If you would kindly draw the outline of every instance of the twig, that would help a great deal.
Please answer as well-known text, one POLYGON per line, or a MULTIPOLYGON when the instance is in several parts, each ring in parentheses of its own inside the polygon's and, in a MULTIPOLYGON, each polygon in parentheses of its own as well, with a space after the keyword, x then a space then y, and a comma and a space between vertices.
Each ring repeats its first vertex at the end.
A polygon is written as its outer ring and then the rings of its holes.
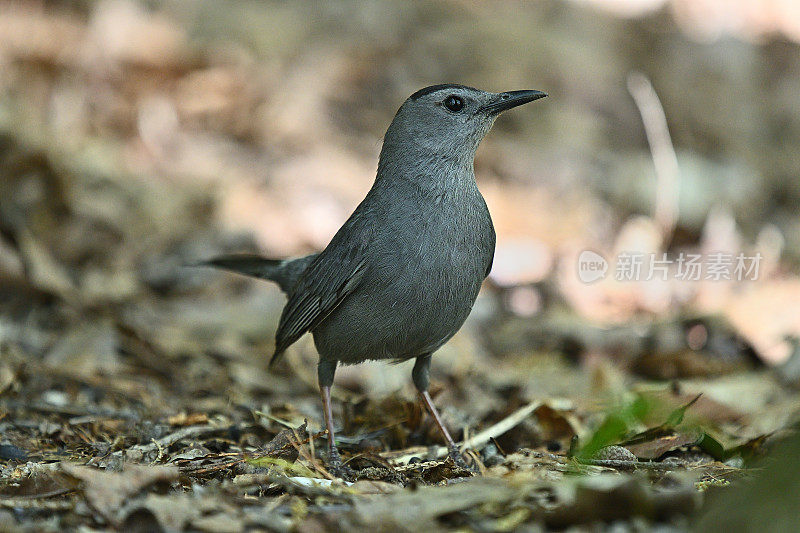
POLYGON ((0 508, 11 509, 34 509, 38 512, 46 511, 51 512, 70 510, 75 508, 75 502, 71 500, 58 500, 41 502, 39 498, 24 498, 17 497, 6 499, 0 499, 0 508))
POLYGON ((660 472, 666 472, 686 469, 685 465, 677 464, 666 464, 657 462, 647 461, 619 460, 609 460, 591 460, 579 463, 581 464, 611 468, 624 471, 633 471, 638 469, 642 469, 660 472))
MULTIPOLYGON (((544 403, 540 401, 534 401, 519 409, 502 420, 477 434, 463 442, 459 447, 460 449, 473 448, 480 448, 494 438, 503 434, 522 422, 539 407, 544 403)), ((448 454, 448 449, 443 446, 438 446, 432 452, 433 458, 437 459, 443 457, 448 454)), ((406 463, 419 454, 406 454, 395 459, 395 461, 402 464, 406 463)))
POLYGON ((341 480, 336 480, 301 477, 291 477, 279 475, 263 475, 260 481, 263 483, 271 483, 279 486, 288 492, 293 493, 299 493, 311 497, 324 497, 340 499, 347 501, 352 501, 352 493, 339 489, 339 486, 349 487, 352 483, 341 480))
POLYGON ((49 491, 35 494, 20 495, 9 498, 3 497, 3 501, 18 501, 50 498, 67 494, 74 492, 77 489, 70 487, 61 487, 49 491))
POLYGON ((208 467, 187 472, 187 473, 195 476, 207 474, 208 473, 226 469, 245 462, 248 458, 243 458, 223 463, 222 463, 208 467))
POLYGON ((317 436, 318 435, 310 436, 308 440, 301 440, 294 429, 292 429, 294 438, 288 438, 289 442, 297 451, 300 457, 307 461, 318 472, 330 480, 334 480, 336 478, 322 466, 320 461, 318 461, 310 456, 303 445, 317 436))
POLYGON ((156 446, 158 453, 157 457, 150 464, 154 465, 160 461, 163 458, 164 454, 164 447, 160 446, 158 442, 154 439, 151 439, 152 443, 156 446))
POLYGON ((664 244, 668 243, 672 236, 678 218, 679 182, 680 174, 677 157, 671 139, 663 107, 650 81, 644 74, 634 71, 629 74, 627 82, 628 89, 640 113, 650 148, 656 174, 655 204, 653 218, 661 231, 664 244))
MULTIPOLYGON (((229 456, 238 458, 225 463, 221 463, 189 472, 193 475, 199 475, 225 469, 242 463, 252 459, 258 459, 262 457, 270 457, 269 453, 256 453, 251 456, 243 454, 239 452, 231 452, 233 453, 220 454, 217 456, 229 456)), ((285 449, 289 444, 291 445, 301 453, 299 446, 314 441, 312 440, 319 437, 325 432, 321 432, 310 436, 306 439, 301 439, 296 443, 294 439, 290 438, 288 444, 277 450, 272 450, 270 453, 276 453, 285 449)), ((299 439, 295 431, 294 438, 299 439)))
POLYGON ((255 410, 254 413, 259 416, 262 416, 279 424, 289 429, 293 429, 295 426, 289 422, 281 419, 263 411, 255 410))
POLYGON ((144 454, 160 450, 166 448, 179 441, 188 438, 196 438, 201 436, 218 432, 223 430, 223 428, 207 425, 201 426, 192 426, 184 428, 163 437, 157 440, 152 440, 149 444, 135 445, 127 449, 114 452, 114 455, 128 454, 132 451, 138 451, 144 454))

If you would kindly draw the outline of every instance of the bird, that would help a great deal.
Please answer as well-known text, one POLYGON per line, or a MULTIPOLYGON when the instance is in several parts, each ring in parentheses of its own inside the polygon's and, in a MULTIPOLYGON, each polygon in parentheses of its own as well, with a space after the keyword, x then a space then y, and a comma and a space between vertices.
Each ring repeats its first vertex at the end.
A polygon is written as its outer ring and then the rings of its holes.
POLYGON ((375 359, 397 362, 415 359, 411 377, 421 402, 443 435, 451 457, 459 465, 465 464, 456 444, 441 419, 429 392, 431 356, 462 327, 493 264, 496 236, 491 216, 475 179, 473 156, 500 113, 547 96, 539 90, 521 90, 493 93, 458 84, 449 83, 427 86, 411 94, 398 109, 384 136, 375 181, 365 197, 321 252, 293 259, 272 259, 250 254, 223 255, 200 263, 277 283, 288 298, 277 328, 275 350, 268 366, 275 366, 290 345, 310 331, 319 357, 317 372, 328 442, 328 470, 341 477, 349 475, 336 446, 330 393, 337 367, 375 359))

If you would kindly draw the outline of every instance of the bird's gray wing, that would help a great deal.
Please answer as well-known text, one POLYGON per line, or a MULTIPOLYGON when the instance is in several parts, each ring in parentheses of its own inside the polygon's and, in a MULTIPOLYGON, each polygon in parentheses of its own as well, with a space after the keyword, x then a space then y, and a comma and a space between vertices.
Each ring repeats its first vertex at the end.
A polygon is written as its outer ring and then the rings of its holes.
POLYGON ((298 280, 282 313, 276 335, 276 350, 270 361, 270 367, 278 361, 285 350, 305 333, 312 330, 322 321, 356 288, 363 277, 366 267, 366 250, 369 243, 369 231, 356 219, 351 218, 340 230, 326 249, 311 262, 298 280))

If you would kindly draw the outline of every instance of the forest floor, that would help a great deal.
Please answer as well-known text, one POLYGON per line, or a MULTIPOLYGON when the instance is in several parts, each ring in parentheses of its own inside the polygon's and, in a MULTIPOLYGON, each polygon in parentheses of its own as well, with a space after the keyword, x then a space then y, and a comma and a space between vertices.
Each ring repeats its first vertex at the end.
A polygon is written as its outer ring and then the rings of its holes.
MULTIPOLYGON (((727 530, 748 520, 758 530, 792 530, 799 465, 795 428, 800 410, 800 283, 792 258, 798 256, 789 218, 776 206, 775 225, 763 221, 769 186, 736 189, 741 169, 706 162, 681 168, 698 217, 674 221, 635 198, 636 187, 602 192, 569 181, 604 169, 619 177, 653 165, 646 143, 635 156, 618 147, 580 147, 577 143, 624 142, 642 125, 612 62, 600 64, 620 100, 597 113, 622 131, 602 136, 568 100, 498 123, 478 153, 476 172, 499 234, 496 264, 464 328, 433 357, 431 395, 473 469, 463 469, 447 458, 439 433, 414 398, 410 364, 371 363, 339 369, 333 393, 338 447, 357 479, 345 483, 328 473, 313 342, 303 337, 272 372, 266 369, 284 296, 271 284, 190 265, 226 251, 264 252, 283 257, 320 249, 370 186, 383 130, 415 79, 409 72, 427 72, 426 54, 376 47, 373 55, 351 52, 372 33, 417 47, 418 21, 445 7, 416 8, 360 20, 366 28, 332 44, 319 36, 300 52, 291 47, 305 40, 280 32, 305 14, 293 7, 253 10, 253 29, 239 7, 209 16, 216 3, 198 3, 195 19, 121 0, 48 9, 35 2, 17 2, 0 12, 0 531, 122 530, 131 531, 515 530, 644 531, 727 530), (676 281, 603 279, 588 284, 575 279, 581 249, 607 257, 635 249, 645 257, 723 252, 762 258, 757 279, 676 281), (619 160, 588 161, 565 150, 604 154, 619 160), (725 191, 702 184, 730 171, 725 191), (225 22, 243 33, 235 38, 217 28, 225 22), (609 121, 609 109, 628 109, 609 121)), ((595 24, 558 3, 542 2, 524 9, 524 17, 566 40, 581 37, 570 23, 595 24)), ((646 41, 649 24, 608 18, 604 31, 593 35, 601 54, 617 53, 612 29, 646 41)), ((733 122, 707 120, 720 144, 737 140, 733 122)), ((707 56, 664 45, 682 64, 707 56)), ((777 152, 762 156, 789 173, 792 158, 777 152)), ((672 107, 686 91, 662 82, 672 107)), ((667 107, 688 121, 702 110, 667 107)), ((490 40, 485 46, 506 55, 515 49, 490 40)), ((683 43, 675 30, 651 37, 683 43)), ((503 38, 529 38, 512 24, 503 38)), ((330 21, 357 15, 330 8, 330 21)), ((543 76, 558 91, 560 75, 543 76)), ((546 53, 540 63, 528 67, 546 73, 546 53)))

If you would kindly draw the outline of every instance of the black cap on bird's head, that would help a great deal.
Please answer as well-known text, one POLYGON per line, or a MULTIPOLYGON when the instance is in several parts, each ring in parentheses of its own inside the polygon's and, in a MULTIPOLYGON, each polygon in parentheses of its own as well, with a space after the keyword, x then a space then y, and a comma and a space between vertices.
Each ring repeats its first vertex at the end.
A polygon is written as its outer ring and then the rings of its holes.
POLYGON ((410 143, 438 152, 452 150, 467 157, 473 155, 479 143, 491 127, 498 115, 502 112, 547 96, 544 92, 536 90, 524 90, 493 93, 457 84, 438 84, 420 89, 410 96, 399 109, 386 134, 384 141, 384 147, 410 143))

